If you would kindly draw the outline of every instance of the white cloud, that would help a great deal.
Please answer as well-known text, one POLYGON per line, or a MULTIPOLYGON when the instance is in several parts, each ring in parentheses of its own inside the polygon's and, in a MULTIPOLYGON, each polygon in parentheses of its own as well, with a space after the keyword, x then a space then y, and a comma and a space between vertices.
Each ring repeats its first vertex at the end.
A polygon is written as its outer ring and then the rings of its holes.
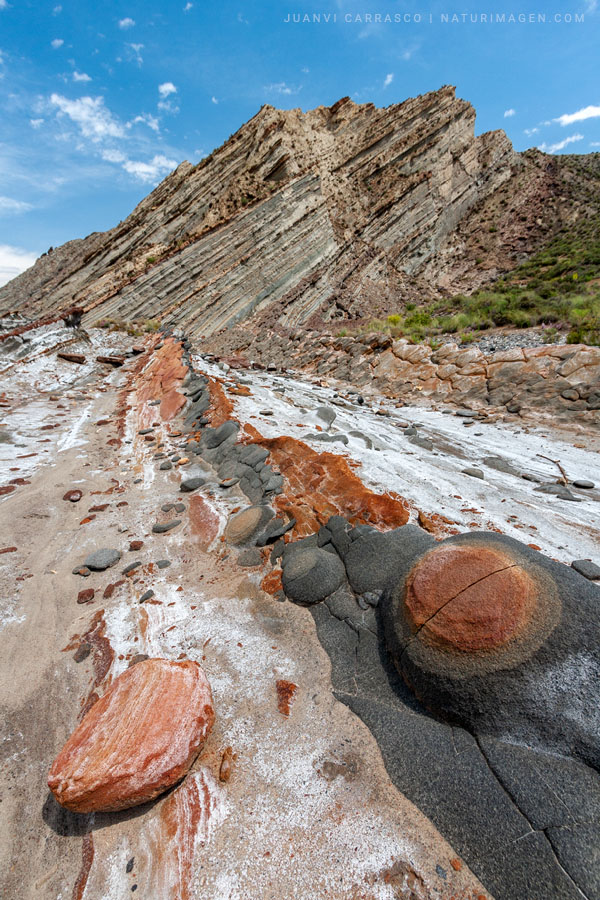
POLYGON ((394 79, 394 73, 388 73, 385 78, 383 85, 384 88, 386 88, 390 85, 391 85, 394 79))
POLYGON ((310 70, 308 67, 305 66, 301 68, 302 73, 307 74, 311 71, 310 70))
POLYGON ((26 212, 32 208, 31 204, 8 197, 4 196, 0 196, 0 215, 11 214, 16 214, 26 212))
POLYGON ((245 18, 242 12, 238 12, 237 17, 238 22, 243 23, 241 24, 249 25, 249 21, 245 18))
POLYGON ((101 96, 94 98, 87 96, 72 101, 61 95, 53 93, 50 99, 51 104, 59 109, 59 115, 66 115, 79 126, 82 135, 96 142, 108 138, 122 138, 125 133, 122 126, 104 105, 104 101, 101 96))
POLYGON ((183 9, 184 12, 186 12, 190 11, 193 7, 193 3, 191 2, 187 2, 183 9))
POLYGON ((158 91, 161 98, 165 98, 172 94, 177 93, 177 89, 172 82, 166 82, 158 86, 158 91))
POLYGON ((586 4, 586 8, 585 10, 588 14, 592 14, 596 12, 598 5, 598 0, 587 0, 586 4))
POLYGON ((534 127, 530 129, 524 129, 524 131, 525 135, 530 136, 539 133, 540 130, 539 127, 534 127))
POLYGON ((211 102, 216 105, 219 103, 219 100, 214 96, 211 97, 211 102))
POLYGON ((59 38, 51 40, 51 45, 53 49, 58 49, 64 44, 64 40, 62 39, 57 39, 59 38))
POLYGON ((592 118, 600 117, 600 106, 590 105, 571 114, 565 114, 555 119, 554 121, 560 123, 561 126, 565 126, 592 118))
POLYGON ((144 114, 142 115, 137 115, 128 126, 134 124, 138 124, 140 123, 145 124, 154 131, 158 133, 159 131, 159 119, 149 114, 144 114))
POLYGON ((138 66, 141 66, 143 62, 143 58, 141 54, 141 50, 145 47, 143 43, 130 43, 126 45, 132 52, 133 56, 138 66))
POLYGON ((35 129, 39 128, 44 123, 44 119, 42 118, 37 118, 33 119, 30 119, 30 125, 35 129))
POLYGON ((264 86, 264 91, 271 93, 277 93, 281 95, 291 95, 299 93, 303 87, 296 87, 287 85, 284 81, 278 83, 274 83, 264 86))
POLYGON ((552 154, 560 151, 572 143, 582 140, 584 136, 578 133, 568 137, 561 141, 554 144, 548 145, 544 143, 539 145, 538 149, 546 153, 552 154))
POLYGON ((172 171, 177 165, 176 161, 159 154, 154 156, 152 160, 148 163, 126 159, 123 163, 123 169, 145 183, 157 181, 160 177, 165 175, 172 171))
POLYGON ((4 285, 13 278, 33 265, 37 258, 37 254, 25 250, 21 248, 3 244, 0 244, 0 286, 4 285))
POLYGON ((8 8, 8 5, 7 0, 0 0, 0 9, 4 9, 8 8))
POLYGON ((53 15, 59 15, 62 11, 62 5, 56 5, 53 9, 53 15))
POLYGON ((600 142, 590 142, 590 146, 593 147, 600 147, 600 142))
POLYGON ((512 117, 516 115, 516 110, 512 108, 505 110, 504 114, 504 118, 508 118, 512 117))
POLYGON ((80 73, 77 71, 73 71, 73 82, 89 82, 92 80, 90 76, 85 73, 80 73))
POLYGON ((126 17, 118 21, 119 28, 123 29, 127 29, 136 25, 135 21, 131 17, 126 17))

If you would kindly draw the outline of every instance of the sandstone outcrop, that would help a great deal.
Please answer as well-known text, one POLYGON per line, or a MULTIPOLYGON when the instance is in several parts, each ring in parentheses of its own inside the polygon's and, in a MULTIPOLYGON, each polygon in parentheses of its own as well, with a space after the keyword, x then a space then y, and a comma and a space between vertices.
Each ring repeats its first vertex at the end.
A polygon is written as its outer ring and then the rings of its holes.
POLYGON ((147 659, 128 669, 115 680, 101 699, 96 701, 58 755, 50 770, 47 783, 60 804, 75 812, 115 811, 142 804, 154 798, 176 783, 186 774, 208 736, 215 718, 210 686, 200 666, 192 661, 172 662, 162 659, 147 659))
POLYGON ((510 269, 557 232, 566 211, 573 220, 591 213, 595 177, 572 157, 549 157, 537 151, 517 154, 501 130, 474 137, 475 110, 449 87, 381 109, 344 98, 333 105, 302 113, 299 109, 282 111, 266 105, 219 149, 195 166, 183 161, 118 227, 58 247, 0 291, 0 312, 19 311, 32 319, 67 310, 74 303, 85 309, 84 326, 103 318, 156 319, 194 335, 209 334, 247 319, 290 325, 395 313, 404 300, 476 288, 510 269))

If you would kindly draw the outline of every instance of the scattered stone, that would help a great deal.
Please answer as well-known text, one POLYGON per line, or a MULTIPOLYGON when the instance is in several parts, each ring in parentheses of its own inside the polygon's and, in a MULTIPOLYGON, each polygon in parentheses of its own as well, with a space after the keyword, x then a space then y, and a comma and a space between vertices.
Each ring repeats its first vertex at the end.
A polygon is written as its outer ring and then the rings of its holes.
POLYGON ((592 489, 595 487, 595 483, 591 481, 587 480, 578 479, 573 482, 573 486, 580 489, 592 489))
POLYGON ((62 351, 57 353, 57 357, 63 360, 79 364, 84 364, 86 361, 86 357, 82 354, 71 353, 62 351))
POLYGON ((93 588, 83 590, 78 593, 77 602, 78 604, 82 604, 92 601, 96 592, 93 588))
POLYGON ((146 428, 138 431, 138 435, 143 436, 145 436, 153 433, 153 428, 146 428))
POLYGON ((132 572, 139 568, 144 564, 139 560, 128 564, 122 571, 122 575, 127 575, 132 572))
POLYGON ((264 410, 260 410, 259 413, 260 415, 267 416, 271 416, 274 414, 272 410, 268 410, 266 409, 264 410))
POLYGON ((286 522, 282 519, 278 518, 273 518, 267 525, 263 533, 257 538, 256 543, 257 547, 262 547, 281 537, 289 531, 295 526, 296 522, 293 518, 286 522))
POLYGON ((79 501, 83 497, 83 492, 78 489, 73 489, 68 491, 64 494, 62 499, 65 501, 69 501, 74 503, 79 501))
POLYGON ((590 560, 576 560, 571 563, 571 567, 581 575, 591 581, 600 579, 600 566, 599 566, 590 560))
POLYGON ((160 470, 166 470, 164 471, 170 470, 173 468, 173 464, 169 461, 165 461, 164 463, 163 461, 159 467, 160 470))
POLYGON ((461 473, 468 475, 475 478, 484 479, 485 476, 483 471, 481 469, 474 467, 467 467, 461 470, 461 473))
POLYGON ((140 604, 145 602, 153 597, 155 592, 151 589, 148 589, 140 598, 139 602, 140 604))
POLYGON ((581 498, 576 497, 565 485, 554 483, 543 483, 536 487, 534 491, 548 494, 552 494, 563 500, 581 502, 581 498))
POLYGON ((181 513, 185 511, 186 509, 186 505, 180 502, 176 502, 178 503, 175 503, 173 509, 174 507, 175 512, 181 513))
POLYGON ((128 669, 150 658, 148 654, 141 653, 133 656, 128 665, 128 669))
POLYGON ((176 519, 166 523, 158 523, 154 525, 152 529, 153 533, 158 534, 166 533, 181 524, 181 520, 176 519))
POLYGON ((470 418, 474 418, 478 416, 479 412, 475 410, 465 409, 459 409, 455 411, 455 415, 459 417, 470 418))
POLYGON ((13 547, 8 547, 0 549, 0 555, 7 553, 15 552, 17 551, 17 547, 11 546, 13 547))
POLYGON ((191 492, 204 485, 206 481, 203 477, 199 476, 192 476, 194 477, 187 478, 181 481, 180 486, 180 491, 185 492, 191 492))
POLYGON ((96 361, 100 363, 110 365, 114 367, 118 367, 122 366, 125 362, 125 357, 119 356, 97 356, 96 361))
POLYGON ((78 566, 72 570, 72 574, 79 575, 83 577, 87 577, 91 574, 91 570, 85 566, 78 566))
POLYGON ((84 562, 84 566, 91 570, 102 571, 115 565, 121 559, 122 553, 115 549, 104 548, 94 552, 87 557, 84 562))
POLYGON ((255 505, 247 508, 231 516, 225 529, 225 537, 228 543, 235 545, 246 543, 257 533, 262 529, 273 516, 273 512, 270 508, 265 506, 255 505))
POLYGON ((141 549, 144 543, 144 541, 140 540, 135 540, 130 542, 129 547, 129 551, 136 551, 141 549))
POLYGON ((166 512, 170 512, 175 506, 175 504, 171 502, 172 503, 167 503, 162 505, 161 507, 161 511, 166 512))
POLYGON ((239 483, 240 479, 236 477, 232 477, 222 480, 219 484, 219 486, 224 489, 232 487, 236 484, 239 483))
POLYGON ((159 569, 163 569, 168 567, 171 566, 171 561, 166 559, 161 559, 156 562, 156 564, 159 569))
POLYGON ((115 679, 101 699, 92 706, 53 763, 48 778, 48 785, 60 804, 74 812, 85 813, 126 809, 149 801, 176 783, 186 774, 205 741, 214 721, 214 711, 209 683, 201 667, 190 660, 173 662, 162 659, 148 659, 129 668, 115 679))
POLYGON ((77 663, 84 661, 90 654, 92 650, 92 646, 88 641, 84 641, 77 649, 73 657, 74 661, 77 663))

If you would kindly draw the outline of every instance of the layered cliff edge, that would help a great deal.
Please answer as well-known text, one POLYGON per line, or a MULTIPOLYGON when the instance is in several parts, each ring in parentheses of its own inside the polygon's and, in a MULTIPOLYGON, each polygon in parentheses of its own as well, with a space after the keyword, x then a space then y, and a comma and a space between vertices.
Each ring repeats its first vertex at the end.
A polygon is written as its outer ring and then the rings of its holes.
POLYGON ((503 131, 474 135, 475 111, 469 103, 456 98, 454 87, 449 87, 382 109, 346 99, 305 113, 265 106, 221 147, 195 166, 184 161, 114 229, 70 242, 42 256, 34 266, 0 290, 0 313, 18 312, 34 320, 77 306, 85 308, 85 325, 107 317, 129 321, 154 318, 199 337, 244 322, 273 326, 309 325, 397 312, 405 301, 474 290, 515 267, 559 231, 600 209, 596 156, 551 158, 535 150, 517 154, 503 131))

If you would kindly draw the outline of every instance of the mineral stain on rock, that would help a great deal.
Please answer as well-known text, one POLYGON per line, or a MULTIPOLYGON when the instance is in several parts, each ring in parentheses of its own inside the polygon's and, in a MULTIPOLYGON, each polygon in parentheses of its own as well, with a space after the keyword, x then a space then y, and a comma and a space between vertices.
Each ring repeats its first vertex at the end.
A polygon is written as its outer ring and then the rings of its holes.
POLYGON ((291 706, 298 689, 298 685, 286 680, 276 680, 277 702, 278 711, 283 715, 287 717, 290 715, 291 706))

